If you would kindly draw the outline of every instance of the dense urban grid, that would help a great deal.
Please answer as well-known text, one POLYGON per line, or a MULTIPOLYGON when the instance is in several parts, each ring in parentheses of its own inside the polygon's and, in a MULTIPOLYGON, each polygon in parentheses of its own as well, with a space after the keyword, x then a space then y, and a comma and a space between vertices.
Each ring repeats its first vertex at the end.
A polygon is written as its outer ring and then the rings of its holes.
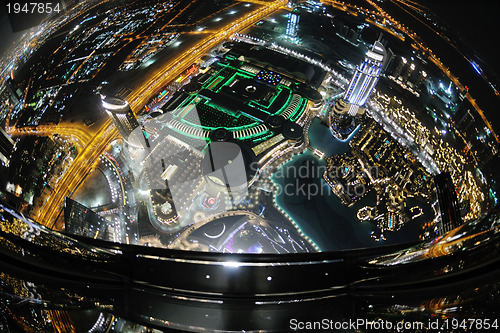
MULTIPOLYGON (((314 201, 317 193, 328 197, 332 205, 348 207, 350 224, 370 223, 371 237, 382 242, 401 229, 408 240, 432 238, 451 228, 438 193, 435 177, 446 173, 453 199, 452 208, 464 222, 478 217, 497 201, 488 163, 497 152, 496 134, 473 98, 419 36, 387 14, 378 4, 368 0, 363 6, 335 1, 317 2, 215 2, 212 6, 196 1, 152 3, 146 1, 133 4, 86 2, 46 22, 26 36, 3 60, 2 192, 5 200, 31 219, 57 230, 120 242, 176 248, 235 251, 234 247, 214 246, 210 233, 192 238, 201 227, 210 229, 226 242, 247 234, 246 227, 257 230, 254 247, 241 248, 236 251, 263 250, 262 242, 271 242, 271 251, 288 252, 286 242, 281 244, 259 228, 270 228, 298 247, 291 250, 322 250, 356 246, 334 244, 335 235, 311 236, 306 230, 322 228, 324 224, 336 224, 335 220, 306 221, 290 209, 289 198, 307 192, 307 200, 314 201), (296 174, 294 183, 279 178, 302 166, 320 169, 313 182, 296 174), (298 161, 310 151, 316 160, 311 166, 298 161), (349 144, 340 150, 331 149, 333 141, 349 144), (331 138, 312 139, 329 128, 331 138), (406 224, 419 225, 419 232, 404 230, 406 224), (325 183, 332 191, 324 191, 325 183)), ((422 8, 407 6, 429 20, 422 8)))

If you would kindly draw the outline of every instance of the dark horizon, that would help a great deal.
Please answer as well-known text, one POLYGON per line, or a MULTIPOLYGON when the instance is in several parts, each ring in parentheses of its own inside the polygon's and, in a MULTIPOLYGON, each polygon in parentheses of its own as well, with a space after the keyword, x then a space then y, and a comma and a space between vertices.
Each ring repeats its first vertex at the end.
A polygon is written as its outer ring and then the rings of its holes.
POLYGON ((453 29, 456 35, 472 50, 477 53, 482 60, 494 71, 496 75, 500 78, 500 64, 497 60, 496 51, 495 45, 500 44, 500 35, 494 32, 500 31, 500 22, 497 15, 500 11, 500 2, 495 2, 484 0, 475 1, 473 6, 457 5, 457 1, 449 0, 434 1, 432 0, 417 0, 429 9, 453 29))

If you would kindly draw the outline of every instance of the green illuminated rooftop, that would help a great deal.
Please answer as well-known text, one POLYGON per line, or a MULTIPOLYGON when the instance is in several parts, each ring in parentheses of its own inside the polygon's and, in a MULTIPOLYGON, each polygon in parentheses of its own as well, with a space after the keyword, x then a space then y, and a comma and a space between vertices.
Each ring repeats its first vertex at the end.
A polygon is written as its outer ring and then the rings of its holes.
POLYGON ((256 144, 273 136, 272 132, 264 123, 272 116, 280 116, 295 122, 305 110, 308 100, 300 95, 296 88, 298 83, 291 78, 269 68, 263 68, 236 57, 234 54, 228 53, 223 59, 212 64, 209 70, 210 76, 206 79, 198 90, 185 94, 185 98, 172 113, 174 126, 174 130, 191 137, 207 139, 210 132, 218 128, 223 128, 232 133, 233 138, 241 140, 248 140, 252 143, 256 144))

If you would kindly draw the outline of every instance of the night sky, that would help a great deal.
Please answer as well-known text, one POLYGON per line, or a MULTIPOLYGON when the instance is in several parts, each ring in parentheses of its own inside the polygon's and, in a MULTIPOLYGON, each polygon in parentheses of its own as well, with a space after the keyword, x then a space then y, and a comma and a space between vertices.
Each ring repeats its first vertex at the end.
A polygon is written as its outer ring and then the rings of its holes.
POLYGON ((2 39, 0 43, 0 55, 3 55, 4 51, 5 51, 19 38, 23 35, 23 32, 12 33, 13 32, 8 19, 5 7, 5 2, 2 0, 0 0, 0 35, 2 39))
POLYGON ((470 5, 465 5, 463 1, 447 0, 416 0, 430 9, 454 30, 461 40, 481 58, 495 72, 497 77, 500 78, 500 63, 498 55, 500 47, 500 1, 494 0, 479 0, 469 1, 470 5))

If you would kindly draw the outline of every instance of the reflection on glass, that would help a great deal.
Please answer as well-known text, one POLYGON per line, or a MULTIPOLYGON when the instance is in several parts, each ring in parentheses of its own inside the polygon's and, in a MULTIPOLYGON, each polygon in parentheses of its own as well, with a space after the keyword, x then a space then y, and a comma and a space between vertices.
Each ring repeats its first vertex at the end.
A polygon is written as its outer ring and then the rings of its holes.
MULTIPOLYGON (((9 302, 20 303, 19 311, 0 316, 0 331, 13 320, 27 330, 85 331, 145 331, 147 327, 189 327, 178 318, 174 321, 150 308, 136 315, 125 310, 131 302, 140 302, 141 287, 176 290, 178 304, 225 293, 242 295, 242 280, 254 294, 247 297, 292 297, 324 298, 321 293, 354 284, 361 289, 393 284, 390 275, 400 268, 401 279, 426 281, 464 272, 495 258, 480 251, 494 245, 498 231, 497 205, 498 124, 492 115, 498 108, 498 84, 483 62, 466 50, 446 27, 424 5, 406 1, 304 1, 265 0, 249 1, 195 0, 138 2, 65 1, 63 11, 52 11, 40 25, 30 30, 0 58, 0 248, 6 264, 0 271, 0 306, 12 312, 9 302), (291 267, 299 272, 308 266, 312 284, 293 285, 291 267), (166 265, 178 265, 191 274, 185 279, 163 276, 166 265), (433 270, 411 271, 418 264, 428 268, 432 259, 444 263, 433 270), (23 302, 51 307, 30 312, 23 302), (250 254, 242 260, 229 260, 224 254, 250 254), (85 290, 96 285, 99 296, 85 290), (18 262, 27 265, 26 271, 18 271, 18 262), (118 288, 126 295, 118 301, 118 288), (66 311, 74 304, 77 312, 66 311), (334 268, 346 274, 333 274, 334 268)), ((460 296, 426 295, 413 304, 402 297, 397 305, 380 302, 374 309, 361 305, 358 312, 375 318, 384 311, 395 313, 426 311, 442 315, 477 299, 466 287, 460 296)), ((223 314, 218 307, 205 318, 223 314)), ((208 323, 201 320, 192 329, 208 323)))

